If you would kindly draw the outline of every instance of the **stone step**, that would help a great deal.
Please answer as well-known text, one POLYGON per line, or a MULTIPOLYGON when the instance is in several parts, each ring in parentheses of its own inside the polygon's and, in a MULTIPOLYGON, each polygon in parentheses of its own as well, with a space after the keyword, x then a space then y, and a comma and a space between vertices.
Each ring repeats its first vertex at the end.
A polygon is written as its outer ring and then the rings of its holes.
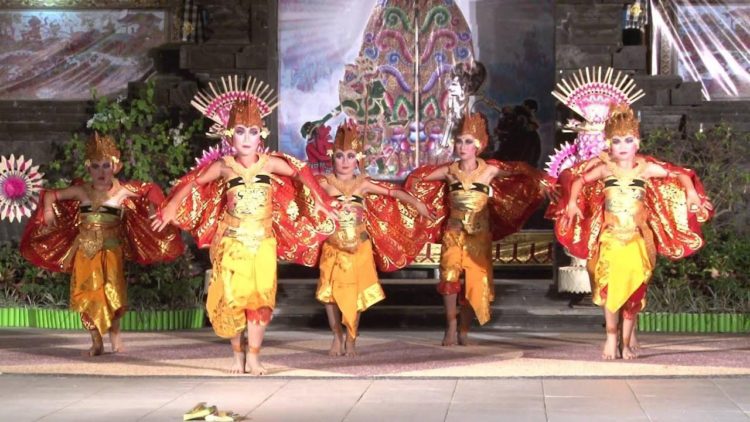
MULTIPOLYGON (((496 304, 506 306, 541 306, 567 304, 569 298, 557 294, 551 280, 545 280, 540 282, 522 283, 496 282, 495 287, 496 304)), ((428 279, 426 284, 420 280, 420 284, 409 283, 397 284, 382 283, 382 285, 386 298, 382 303, 387 305, 420 307, 425 306, 442 306, 442 299, 436 290, 436 282, 428 279)), ((318 280, 311 280, 310 282, 290 284, 280 280, 277 291, 277 302, 279 306, 286 305, 307 305, 315 302, 315 294, 318 280)))
MULTIPOLYGON (((483 327, 497 329, 527 331, 553 331, 600 330, 603 322, 601 310, 595 307, 571 308, 564 306, 555 306, 527 308, 492 306, 492 319, 483 327)), ((390 306, 378 304, 364 312, 360 321, 360 329, 393 329, 440 328, 444 326, 444 310, 442 306, 390 306)), ((303 327, 323 329, 329 326, 323 305, 310 305, 308 306, 280 306, 275 310, 273 327, 303 327)))

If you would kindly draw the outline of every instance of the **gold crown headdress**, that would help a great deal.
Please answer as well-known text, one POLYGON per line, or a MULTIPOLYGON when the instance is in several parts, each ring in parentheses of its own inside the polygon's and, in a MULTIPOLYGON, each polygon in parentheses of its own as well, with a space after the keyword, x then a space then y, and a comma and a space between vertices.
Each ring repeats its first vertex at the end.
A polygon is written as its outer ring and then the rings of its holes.
POLYGON ((358 129, 358 125, 350 120, 338 126, 333 145, 334 150, 340 150, 342 151, 353 150, 358 153, 363 151, 363 141, 358 129))
POLYGON ((359 126, 354 121, 347 121, 338 126, 334 140, 332 153, 337 150, 344 151, 353 150, 356 154, 359 163, 360 171, 363 167, 364 161, 364 156, 363 152, 364 148, 364 142, 359 131, 359 126))
POLYGON ((632 135, 640 140, 639 123, 632 109, 626 104, 619 104, 614 106, 613 106, 609 114, 609 119, 605 122, 604 132, 608 145, 614 136, 621 136, 632 135))
POLYGON ((243 79, 235 75, 228 77, 222 77, 220 88, 216 88, 213 83, 209 82, 209 90, 199 91, 194 96, 191 104, 204 115, 215 122, 209 130, 207 136, 227 138, 231 137, 233 127, 240 124, 247 126, 257 126, 262 129, 263 137, 267 136, 268 132, 262 120, 269 115, 279 104, 278 97, 274 95, 274 91, 268 84, 249 76, 243 85, 243 79))
POLYGON ((469 135, 474 137, 478 155, 488 146, 489 136, 487 128, 487 118, 480 112, 469 113, 464 114, 458 134, 458 136, 465 135, 469 135))
POLYGON ((121 153, 111 135, 101 135, 97 132, 94 132, 91 136, 88 143, 85 157, 86 159, 86 165, 89 165, 91 161, 111 160, 114 165, 119 165, 121 153))
POLYGON ((230 129, 238 125, 242 125, 248 127, 256 126, 259 128, 263 128, 264 124, 260 109, 255 102, 247 100, 243 100, 234 104, 231 110, 227 126, 230 129))

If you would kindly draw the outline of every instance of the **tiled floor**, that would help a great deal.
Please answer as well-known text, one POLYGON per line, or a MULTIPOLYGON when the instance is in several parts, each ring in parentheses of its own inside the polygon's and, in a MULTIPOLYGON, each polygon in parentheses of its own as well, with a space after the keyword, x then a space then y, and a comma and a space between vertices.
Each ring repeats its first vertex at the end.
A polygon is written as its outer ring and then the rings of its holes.
POLYGON ((3 421, 180 421, 183 412, 202 401, 238 413, 243 420, 264 421, 597 421, 750 421, 750 378, 592 379, 303 379, 246 378, 216 379, 204 378, 60 376, 14 375, 0 375, 0 405, 3 421))

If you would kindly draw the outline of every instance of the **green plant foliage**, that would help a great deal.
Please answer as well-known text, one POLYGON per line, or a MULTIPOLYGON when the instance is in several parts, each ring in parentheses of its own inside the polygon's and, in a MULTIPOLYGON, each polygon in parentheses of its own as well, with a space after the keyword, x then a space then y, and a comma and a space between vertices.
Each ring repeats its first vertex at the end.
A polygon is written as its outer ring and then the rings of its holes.
MULTIPOLYGON (((122 172, 117 175, 124 180, 136 180, 158 183, 167 193, 171 181, 186 173, 196 152, 193 148, 194 138, 199 137, 203 130, 202 118, 186 124, 170 117, 166 109, 155 104, 153 83, 148 83, 135 99, 98 97, 94 92, 95 113, 87 123, 90 132, 74 134, 69 142, 59 147, 56 158, 44 171, 54 187, 66 187, 75 178, 89 179, 85 164, 86 145, 92 131, 113 136, 121 152, 122 172)), ((203 271, 196 266, 193 254, 188 253, 171 263, 143 266, 129 263, 126 268, 126 278, 128 282, 129 307, 135 309, 179 309, 201 307, 203 302, 203 271)), ((34 267, 23 259, 15 246, 3 245, 0 249, 0 306, 67 307, 69 302, 70 275, 50 272, 34 267)))
MULTIPOLYGON (((144 266, 128 262, 126 270, 126 281, 128 285, 128 305, 130 309, 139 310, 182 309, 199 308, 203 306, 204 294, 204 272, 196 262, 192 254, 188 251, 176 260, 168 263, 144 266)), ((0 245, 0 307, 67 308, 69 303, 70 285, 70 274, 52 272, 35 267, 22 257, 17 246, 8 243, 0 245)))
POLYGON ((647 310, 654 312, 703 312, 718 313, 723 312, 750 313, 750 225, 749 199, 750 171, 748 156, 750 149, 750 134, 736 134, 729 126, 721 125, 707 132, 702 132, 682 138, 676 133, 663 131, 652 133, 643 143, 644 152, 670 162, 694 169, 699 175, 716 210, 716 217, 702 227, 707 245, 693 256, 677 261, 660 258, 649 288, 647 310))
MULTIPOLYGON (((95 114, 86 124, 90 130, 114 136, 122 155, 123 171, 117 176, 127 180, 154 181, 165 189, 170 182, 185 173, 196 153, 191 146, 191 140, 203 130, 202 119, 197 119, 187 125, 181 122, 174 122, 168 116, 167 111, 155 103, 153 83, 148 83, 137 98, 128 101, 122 98, 113 100, 106 97, 97 97, 94 92, 95 114)), ((86 145, 91 132, 83 134, 75 134, 68 143, 62 145, 56 160, 49 164, 48 179, 56 182, 56 187, 66 186, 71 178, 84 178, 88 176, 85 166, 86 145)))
POLYGON ((70 285, 69 275, 51 272, 34 266, 27 262, 21 255, 17 247, 9 243, 0 244, 0 290, 0 307, 39 307, 64 308, 68 306, 70 285))
POLYGON ((126 278, 128 282, 129 308, 136 310, 181 309, 197 308, 202 307, 204 302, 204 271, 197 265, 193 256, 189 251, 173 262, 146 266, 129 263, 126 272, 126 278))

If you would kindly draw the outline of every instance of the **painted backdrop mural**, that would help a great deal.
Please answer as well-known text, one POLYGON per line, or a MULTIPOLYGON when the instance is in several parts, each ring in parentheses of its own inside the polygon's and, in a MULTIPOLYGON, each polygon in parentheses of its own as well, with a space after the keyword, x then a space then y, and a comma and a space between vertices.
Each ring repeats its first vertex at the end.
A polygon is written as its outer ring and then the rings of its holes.
POLYGON ((53 98, 59 100, 90 99, 92 87, 100 94, 110 94, 125 90, 128 82, 140 79, 151 71, 152 63, 147 54, 148 50, 166 42, 165 12, 150 10, 96 10, 62 11, 19 10, 15 11, 0 11, 0 99, 14 99, 25 100, 53 98))
POLYGON ((307 0, 279 0, 280 85, 281 105, 279 114, 281 150, 312 162, 321 172, 331 165, 326 154, 337 125, 347 116, 367 125, 368 144, 366 168, 369 174, 379 179, 401 179, 414 167, 418 148, 419 164, 442 162, 451 159, 451 147, 442 142, 452 69, 459 64, 469 65, 475 58, 486 63, 489 81, 483 88, 487 101, 477 106, 487 113, 493 129, 501 119, 503 105, 513 110, 527 99, 537 99, 527 104, 535 124, 524 124, 539 137, 542 133, 541 150, 548 150, 552 142, 552 110, 554 105, 549 94, 553 87, 554 75, 552 0, 533 3, 509 0, 486 3, 474 0, 420 0, 416 2, 403 0, 377 0, 366 2, 307 0), (495 24, 492 17, 503 16, 504 27, 495 24), (419 106, 415 107, 413 93, 418 90, 420 95, 419 106), (329 25, 331 15, 347 17, 329 25), (414 62, 419 61, 419 76, 414 75, 414 62), (415 112, 418 108, 420 121, 417 128, 415 112))

